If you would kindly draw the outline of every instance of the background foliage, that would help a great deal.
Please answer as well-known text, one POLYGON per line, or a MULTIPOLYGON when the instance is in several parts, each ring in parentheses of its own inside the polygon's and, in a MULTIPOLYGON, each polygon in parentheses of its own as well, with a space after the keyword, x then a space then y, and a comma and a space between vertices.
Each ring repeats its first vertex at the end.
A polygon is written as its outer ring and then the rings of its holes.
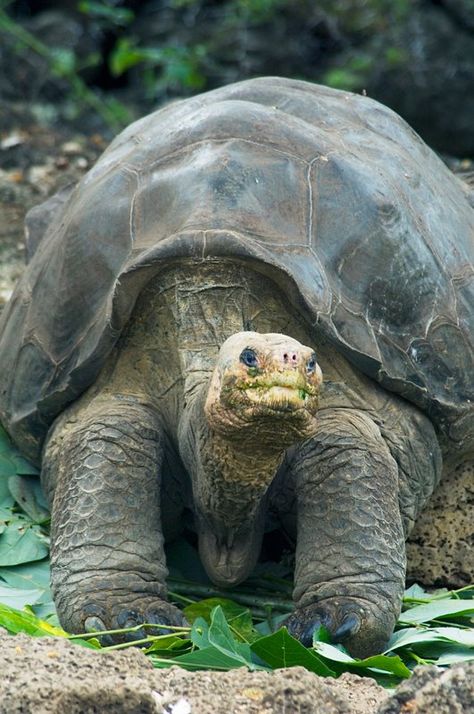
POLYGON ((82 127, 99 115, 113 131, 167 100, 188 95, 252 76, 274 74, 309 80, 358 92, 364 91, 400 112, 434 145, 451 153, 474 155, 472 123, 474 112, 474 0, 219 0, 68 0, 64 2, 25 0, 0 0, 0 94, 13 101, 21 96, 53 113, 60 121, 80 119, 82 127))

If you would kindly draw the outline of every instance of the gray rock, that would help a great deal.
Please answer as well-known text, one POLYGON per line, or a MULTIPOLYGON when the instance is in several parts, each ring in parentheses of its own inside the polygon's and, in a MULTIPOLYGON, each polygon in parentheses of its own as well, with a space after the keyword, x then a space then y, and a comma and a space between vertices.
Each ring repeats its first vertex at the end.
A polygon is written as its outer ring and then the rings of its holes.
POLYGON ((379 707, 377 714, 408 714, 408 712, 415 714, 467 714, 474 711, 474 661, 456 665, 446 670, 442 670, 433 666, 416 668, 412 677, 397 687, 395 693, 379 707))

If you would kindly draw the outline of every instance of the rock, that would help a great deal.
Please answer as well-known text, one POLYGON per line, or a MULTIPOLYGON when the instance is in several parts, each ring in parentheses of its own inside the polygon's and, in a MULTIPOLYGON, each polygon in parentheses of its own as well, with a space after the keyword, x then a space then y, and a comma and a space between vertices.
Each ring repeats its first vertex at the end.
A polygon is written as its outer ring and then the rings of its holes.
POLYGON ((441 670, 433 666, 425 666, 416 668, 412 677, 398 686, 394 694, 378 708, 377 714, 467 714, 474 711, 474 661, 453 666, 446 670, 441 670))
POLYGON ((414 529, 407 543, 407 579, 426 585, 443 585, 453 587, 463 587, 471 583, 474 570, 474 462, 467 462, 461 465, 441 481, 425 510, 419 515, 414 529))
POLYGON ((309 713, 328 714, 375 714, 376 708, 387 696, 386 691, 372 680, 349 674, 344 675, 338 680, 320 678, 300 667, 265 673, 239 669, 228 672, 188 672, 177 667, 157 671, 142 652, 135 648, 107 653, 91 650, 60 638, 32 638, 25 635, 8 636, 0 633, 0 714, 32 713, 37 714, 86 714, 94 712, 113 712, 117 714, 220 714, 309 713))

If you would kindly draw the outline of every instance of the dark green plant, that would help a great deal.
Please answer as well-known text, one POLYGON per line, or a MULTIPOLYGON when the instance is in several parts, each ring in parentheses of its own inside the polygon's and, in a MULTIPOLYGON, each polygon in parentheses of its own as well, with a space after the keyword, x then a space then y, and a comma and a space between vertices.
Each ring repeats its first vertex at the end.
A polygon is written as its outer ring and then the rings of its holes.
POLYGON ((80 75, 81 71, 92 66, 96 66, 100 59, 95 52, 80 63, 74 51, 66 48, 50 47, 41 41, 7 14, 6 9, 12 2, 12 0, 0 0, 0 36, 2 32, 15 40, 15 49, 18 54, 26 50, 34 52, 46 61, 52 76, 65 80, 69 87, 72 100, 81 106, 90 108, 98 114, 111 129, 118 130, 128 123, 131 119, 130 114, 124 105, 112 98, 105 98, 100 96, 87 85, 80 75))

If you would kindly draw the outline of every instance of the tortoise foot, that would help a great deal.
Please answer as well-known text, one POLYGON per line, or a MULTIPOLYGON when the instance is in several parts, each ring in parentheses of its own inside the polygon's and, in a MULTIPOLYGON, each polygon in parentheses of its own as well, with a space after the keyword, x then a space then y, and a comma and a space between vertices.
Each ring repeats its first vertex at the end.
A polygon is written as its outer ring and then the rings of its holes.
POLYGON ((97 632, 133 628, 145 624, 158 626, 156 627, 141 627, 130 632, 100 636, 101 644, 106 645, 143 640, 149 634, 157 635, 170 633, 174 627, 186 627, 188 623, 180 610, 173 605, 157 597, 147 597, 139 599, 134 595, 119 602, 94 602, 90 600, 74 613, 74 630, 82 632, 97 632))
POLYGON ((392 622, 374 605, 371 609, 369 603, 352 598, 332 598, 297 609, 285 622, 289 632, 303 644, 308 647, 312 645, 314 631, 322 625, 328 630, 333 643, 342 643, 353 656, 363 658, 380 652, 386 644, 392 632, 392 622))

